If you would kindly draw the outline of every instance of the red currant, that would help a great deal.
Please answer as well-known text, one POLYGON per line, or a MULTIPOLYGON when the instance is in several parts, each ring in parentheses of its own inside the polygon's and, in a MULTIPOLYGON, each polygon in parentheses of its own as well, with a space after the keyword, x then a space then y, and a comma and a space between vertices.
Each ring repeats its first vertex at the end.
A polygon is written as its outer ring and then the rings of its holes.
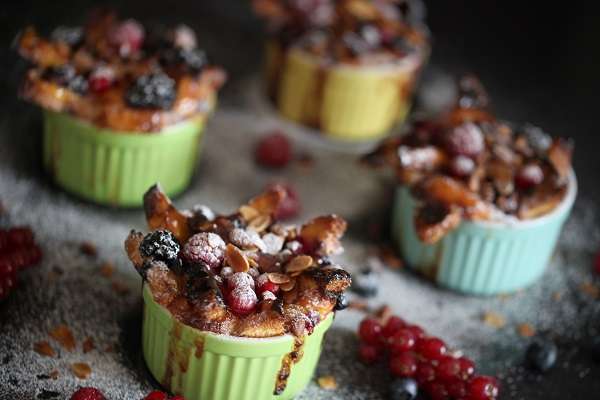
POLYGON ((404 352, 411 350, 414 346, 416 341, 416 337, 412 331, 407 329, 399 329, 389 340, 389 346, 392 354, 396 354, 404 352))
POLYGON ((425 334, 424 330, 420 327, 416 325, 409 325, 404 329, 407 329, 411 331, 417 339, 420 339, 424 337, 426 335, 425 334))
POLYGON ((539 184, 543 181, 544 177, 543 171, 539 165, 535 164, 527 164, 521 168, 515 177, 515 184, 519 189, 526 190, 531 188, 539 184))
POLYGON ((359 348, 359 356, 360 360, 366 364, 372 364, 379 360, 381 356, 381 350, 378 346, 362 343, 359 348))
POLYGON ((161 391, 156 390, 151 392, 143 399, 146 400, 166 400, 168 399, 168 395, 165 393, 161 391))
POLYGON ((84 387, 77 390, 70 398, 70 400, 106 400, 106 399, 102 392, 95 388, 89 387, 84 387))
POLYGON ((467 388, 468 398, 470 400, 493 400, 497 398, 499 394, 499 388, 497 380, 495 378, 487 376, 476 376, 468 382, 467 388))
POLYGON ((434 337, 424 338, 418 340, 416 344, 416 351, 427 360, 439 360, 446 354, 447 350, 445 343, 441 339, 434 337))
POLYGON ((374 345, 378 345, 382 343, 382 327, 380 323, 376 320, 371 318, 366 318, 360 323, 359 328, 359 336, 363 342, 374 345))
POLYGON ((454 381, 447 383, 446 388, 447 386, 448 393, 451 398, 456 399, 463 399, 466 397, 467 393, 467 387, 465 382, 460 380, 454 380, 454 381))
POLYGON ((424 391, 428 394, 431 400, 448 400, 448 391, 444 384, 439 382, 428 382, 424 387, 424 391))
POLYGON ((395 334, 399 329, 404 327, 406 324, 404 320, 396 316, 391 316, 383 328, 382 333, 384 337, 388 338, 395 334))
POLYGON ((113 69, 106 66, 102 66, 95 69, 90 75, 88 80, 90 88, 93 92, 100 93, 106 91, 113 83, 115 79, 115 74, 113 69))
POLYGON ((459 360, 452 357, 444 357, 440 359, 436 369, 436 374, 439 380, 444 382, 448 382, 453 380, 457 378, 461 370, 460 364, 459 360))
POLYGON ((398 377, 413 377, 417 370, 417 359, 412 353, 406 352, 391 357, 389 363, 389 367, 392 374, 398 377))
POLYGON ((421 384, 435 380, 435 368, 428 362, 421 362, 417 365, 417 369, 415 377, 418 383, 421 384))
POLYGON ((274 132, 262 138, 259 142, 256 149, 255 156, 256 161, 259 165, 271 168, 283 168, 291 161, 292 155, 292 146, 287 136, 280 132, 274 132))
POLYGON ((461 379, 466 380, 470 378, 474 373, 474 371, 475 365, 473 361, 465 357, 461 357, 458 359, 460 367, 459 375, 461 379))
POLYGON ((8 230, 8 240, 9 244, 15 247, 21 247, 30 245, 34 243, 34 236, 32 230, 28 227, 14 227, 8 230))

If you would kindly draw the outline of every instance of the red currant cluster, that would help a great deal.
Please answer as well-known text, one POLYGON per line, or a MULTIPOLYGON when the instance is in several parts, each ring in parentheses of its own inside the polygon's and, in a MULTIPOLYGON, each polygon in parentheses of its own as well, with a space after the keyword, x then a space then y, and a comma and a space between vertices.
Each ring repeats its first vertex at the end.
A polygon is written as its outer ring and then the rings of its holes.
POLYGON ((376 362, 388 356, 390 372, 396 377, 414 379, 420 390, 425 393, 433 400, 493 400, 498 398, 499 386, 495 378, 487 376, 478 376, 474 374, 475 365, 473 361, 449 350, 444 342, 439 338, 428 336, 423 329, 418 326, 409 324, 397 316, 391 316, 384 324, 378 319, 369 316, 361 322, 359 328, 359 335, 361 342, 359 350, 359 356, 362 361, 369 364, 376 362))
MULTIPOLYGON (((70 398, 70 400, 107 400, 103 393, 99 390, 95 388, 89 387, 84 387, 77 390, 70 398)), ((181 396, 176 396, 170 397, 165 393, 161 391, 152 391, 142 400, 186 400, 181 396)))
POLYGON ((14 227, 4 230, 0 230, 0 300, 6 298, 16 284, 18 271, 39 263, 42 257, 42 252, 35 242, 32 230, 28 227, 14 227))

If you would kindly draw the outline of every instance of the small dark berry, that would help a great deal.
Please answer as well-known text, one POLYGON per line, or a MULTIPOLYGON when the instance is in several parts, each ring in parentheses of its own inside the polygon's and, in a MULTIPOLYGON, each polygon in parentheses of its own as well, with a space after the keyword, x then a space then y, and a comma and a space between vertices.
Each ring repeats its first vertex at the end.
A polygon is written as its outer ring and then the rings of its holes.
POLYGON ((552 138, 540 128, 536 126, 529 124, 525 124, 519 131, 526 138, 529 145, 539 156, 543 156, 547 152, 550 147, 552 143, 552 138))
POLYGON ((364 297, 373 297, 377 295, 379 287, 379 280, 377 275, 372 269, 368 268, 362 271, 358 274, 354 275, 352 284, 351 289, 358 294, 364 297))
POLYGON ((446 133, 445 140, 447 149, 451 154, 458 155, 462 155, 468 157, 475 157, 481 153, 484 149, 485 144, 483 135, 480 128, 477 125, 467 122, 455 127, 446 133))
POLYGON ((556 362, 558 350, 556 344, 549 340, 536 340, 528 346, 526 354, 526 362, 528 367, 539 372, 545 372, 552 368, 556 362))
POLYGON ((390 400, 413 400, 416 398, 418 390, 417 382, 413 379, 407 378, 403 378, 399 379, 395 379, 390 385, 390 400))
POLYGON ((527 164, 520 169, 515 177, 515 184, 519 189, 526 190, 531 188, 543 182, 544 176, 543 171, 539 165, 535 164, 527 164))
POLYGON ((128 90, 125 97, 129 106, 136 108, 151 108, 170 109, 175 101, 176 95, 176 86, 175 81, 165 74, 158 72, 140 76, 128 90))
POLYGON ((142 256, 151 258, 163 261, 168 264, 172 265, 177 260, 180 249, 180 245, 174 235, 169 230, 157 230, 146 235, 140 245, 139 249, 142 256))
POLYGON ((371 318, 367 318, 360 322, 359 329, 359 335, 360 339, 366 343, 374 345, 378 345, 382 343, 383 339, 382 334, 382 327, 380 323, 376 320, 371 318))
POLYGON ((402 319, 399 317, 395 316, 391 316, 387 321, 383 329, 382 333, 384 337, 388 338, 395 334, 397 331, 406 326, 406 322, 402 319))
POLYGON ((344 292, 338 296, 336 301, 335 310, 339 311, 343 310, 347 308, 349 304, 349 301, 347 296, 344 292))
POLYGON ((255 153, 255 159, 258 164, 265 167, 274 168, 283 168, 291 161, 292 155, 292 146, 288 138, 282 133, 278 132, 274 132, 262 138, 258 143, 255 153))
POLYGON ((51 40, 65 43, 71 46, 75 46, 81 43, 83 38, 83 29, 77 26, 73 27, 65 26, 59 26, 52 31, 51 36, 51 40))

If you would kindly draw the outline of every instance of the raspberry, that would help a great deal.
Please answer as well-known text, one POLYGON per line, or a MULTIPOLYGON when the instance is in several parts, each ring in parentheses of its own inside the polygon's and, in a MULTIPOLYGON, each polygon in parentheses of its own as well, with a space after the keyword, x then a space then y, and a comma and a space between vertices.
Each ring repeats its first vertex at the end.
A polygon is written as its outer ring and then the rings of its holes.
POLYGON ((34 236, 31 228, 27 227, 13 227, 8 230, 7 234, 8 238, 8 244, 9 244, 15 247, 18 247, 30 245, 34 243, 34 236))
POLYGON ((495 378, 487 376, 478 376, 469 381, 467 386, 468 400, 493 400, 498 398, 499 392, 499 387, 497 382, 495 378))
POLYGON ((391 316, 388 320, 382 331, 383 336, 387 338, 391 337, 395 333, 406 325, 405 321, 400 318, 396 316, 391 316))
POLYGON ((7 298, 11 291, 16 284, 17 278, 16 272, 17 274, 16 268, 12 264, 5 262, 0 262, 0 300, 7 298))
POLYGON ((392 354, 396 354, 408 351, 412 349, 415 346, 416 338, 414 334, 411 330, 403 329, 399 329, 389 340, 389 346, 392 354))
POLYGON ((90 75, 88 79, 88 83, 90 88, 93 92, 100 93, 106 91, 113 83, 115 79, 115 74, 113 69, 106 66, 102 66, 95 69, 90 75))
POLYGON ((401 377, 410 377, 414 376, 417 371, 417 360, 412 353, 406 352, 394 356, 390 359, 389 366, 391 372, 394 376, 401 377))
POLYGON ((272 184, 266 189, 268 190, 276 186, 280 186, 285 190, 286 196, 280 203, 274 214, 274 218, 277 220, 283 220, 290 219, 296 217, 300 213, 301 209, 301 203, 297 191, 291 186, 287 184, 281 183, 272 184))
POLYGON ((157 230, 146 235, 140 245, 139 249, 142 256, 147 257, 154 258, 155 260, 159 260, 172 265, 177 260, 180 249, 180 245, 174 235, 169 230, 157 230))
POLYGON ((122 22, 109 31, 108 36, 109 42, 118 49, 119 53, 122 57, 126 57, 136 52, 141 48, 145 34, 143 26, 133 19, 130 19, 122 22))
POLYGON ((359 356, 360 360, 366 364, 372 364, 379 360, 382 356, 381 349, 377 346, 362 343, 359 347, 359 356))
POLYGON ((160 72, 157 72, 140 76, 129 88, 125 96, 125 100, 129 106, 136 108, 170 109, 175 101, 176 95, 176 86, 175 81, 165 74, 160 72))
POLYGON ((70 400, 107 400, 103 394, 100 390, 90 387, 84 387, 79 389, 71 396, 70 400))
POLYGON ((145 400, 168 400, 168 395, 165 393, 157 390, 149 393, 144 399, 145 400))
POLYGON ((233 312, 239 315, 245 315, 249 314, 253 312, 257 304, 258 300, 255 292, 249 287, 237 287, 230 292, 227 297, 229 306, 233 312))
POLYGON ((36 245, 32 245, 29 247, 24 247, 18 248, 9 253, 6 253, 0 256, 0 261, 10 264, 17 270, 21 269, 37 264, 41 260, 42 256, 41 250, 36 245))
POLYGON ((521 168, 515 177, 515 184, 518 188, 522 190, 526 190, 531 188, 542 183, 544 176, 543 171, 539 165, 535 164, 527 164, 521 168))
POLYGON ((257 286, 256 290, 258 294, 262 294, 263 292, 268 291, 274 294, 276 294, 279 290, 279 286, 268 279, 268 275, 265 273, 259 276, 256 280, 256 284, 257 286))
POLYGON ((211 232, 202 232, 191 236, 183 247, 182 254, 187 261, 197 263, 202 263, 211 269, 217 269, 221 264, 224 258, 226 245, 220 236, 211 232))
POLYGON ((248 273, 242 272, 238 272, 233 274, 227 279, 228 287, 231 291, 237 288, 249 288, 254 290, 255 286, 254 280, 248 273))
POLYGON ((479 127, 473 123, 467 122, 453 128, 448 132, 446 134, 445 138, 446 148, 451 154, 469 157, 475 157, 483 151, 485 145, 483 135, 479 127))
POLYGON ((370 318, 366 318, 360 323, 359 328, 359 336, 362 341, 368 344, 374 345, 378 345, 382 343, 382 327, 380 323, 374 319, 370 318))
POLYGON ((282 168, 288 165, 292 157, 292 147, 288 138, 283 133, 275 132, 264 137, 259 141, 255 151, 255 159, 258 164, 265 167, 274 168, 282 168))
POLYGON ((430 338, 424 338, 417 341, 416 346, 416 350, 421 356, 430 361, 442 359, 445 354, 446 354, 447 350, 445 343, 439 338, 432 337, 430 338))
POLYGON ((445 382, 449 382, 455 380, 459 375, 461 371, 461 366, 459 360, 452 357, 443 357, 439 362, 436 369, 436 375, 439 380, 445 382))
POLYGON ((467 177, 471 175, 475 168, 475 162, 471 158, 464 156, 460 155, 453 158, 450 162, 449 167, 450 173, 454 176, 458 178, 463 178, 467 177))

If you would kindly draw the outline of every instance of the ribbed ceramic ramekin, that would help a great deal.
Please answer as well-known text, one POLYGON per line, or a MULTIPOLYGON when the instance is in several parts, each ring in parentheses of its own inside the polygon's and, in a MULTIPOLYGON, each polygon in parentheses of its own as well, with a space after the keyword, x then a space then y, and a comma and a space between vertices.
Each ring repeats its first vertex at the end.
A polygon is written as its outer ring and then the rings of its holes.
POLYGON ((349 65, 323 66, 318 59, 299 49, 292 49, 285 54, 281 71, 275 65, 282 56, 275 54, 268 55, 267 59, 274 65, 267 66, 271 79, 278 79, 276 94, 276 104, 279 111, 284 117, 298 123, 320 129, 325 136, 348 141, 373 140, 386 135, 395 123, 401 123, 408 113, 412 102, 413 89, 425 58, 422 54, 413 56, 396 65, 378 66, 353 66, 349 65))
POLYGON ((155 302, 149 289, 146 285, 143 290, 144 306, 143 335, 143 353, 148 367, 154 377, 167 389, 176 394, 183 395, 186 400, 278 400, 291 399, 303 389, 311 380, 319 358, 324 334, 332 324, 333 313, 316 326, 312 334, 304 338, 304 343, 296 350, 302 353, 300 360, 292 365, 285 389, 279 396, 274 394, 278 376, 281 372, 284 359, 294 351, 295 338, 290 335, 268 338, 245 338, 226 336, 198 330, 176 321, 167 309, 155 302))
POLYGON ((543 273, 554 249, 563 225, 569 214, 575 199, 577 190, 576 177, 572 174, 567 194, 559 206, 549 214, 533 220, 512 222, 463 221, 458 228, 443 237, 438 243, 431 245, 421 242, 416 233, 414 226, 414 214, 417 204, 407 187, 397 188, 392 220, 392 234, 397 245, 408 266, 429 277, 443 287, 467 294, 480 295, 492 295, 511 292, 532 285, 543 273))
POLYGON ((199 145, 205 120, 199 117, 182 122, 155 133, 121 132, 100 128, 67 114, 45 111, 44 144, 43 148, 45 168, 57 184, 70 192, 83 198, 97 203, 115 206, 139 206, 148 187, 159 181, 168 195, 176 195, 188 186, 196 163, 199 145))

